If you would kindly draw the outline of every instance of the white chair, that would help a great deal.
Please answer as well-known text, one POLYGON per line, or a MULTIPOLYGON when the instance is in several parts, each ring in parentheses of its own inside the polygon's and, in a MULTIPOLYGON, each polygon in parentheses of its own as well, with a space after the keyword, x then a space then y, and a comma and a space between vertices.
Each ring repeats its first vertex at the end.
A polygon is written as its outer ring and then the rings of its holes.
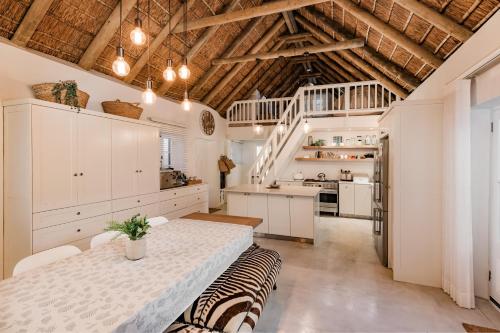
POLYGON ((24 258, 17 263, 14 268, 13 272, 13 276, 16 276, 20 274, 38 267, 49 264, 62 259, 81 253, 82 251, 76 247, 71 245, 65 245, 37 253, 28 257, 24 258))
POLYGON ((148 218, 147 220, 150 226, 153 227, 154 227, 165 224, 168 222, 168 219, 162 216, 157 216, 159 217, 148 218))
POLYGON ((116 238, 120 235, 120 233, 116 231, 108 231, 103 233, 102 233, 95 236, 91 239, 90 246, 91 249, 105 244, 116 238))

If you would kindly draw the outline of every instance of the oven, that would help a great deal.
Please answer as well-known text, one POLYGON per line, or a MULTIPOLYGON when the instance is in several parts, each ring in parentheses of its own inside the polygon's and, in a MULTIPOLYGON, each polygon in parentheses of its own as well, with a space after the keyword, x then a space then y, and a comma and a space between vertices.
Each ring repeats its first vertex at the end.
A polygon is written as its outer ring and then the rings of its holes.
POLYGON ((338 189, 328 189, 322 188, 322 189, 319 195, 320 197, 320 212, 327 213, 332 213, 336 215, 338 215, 338 189))

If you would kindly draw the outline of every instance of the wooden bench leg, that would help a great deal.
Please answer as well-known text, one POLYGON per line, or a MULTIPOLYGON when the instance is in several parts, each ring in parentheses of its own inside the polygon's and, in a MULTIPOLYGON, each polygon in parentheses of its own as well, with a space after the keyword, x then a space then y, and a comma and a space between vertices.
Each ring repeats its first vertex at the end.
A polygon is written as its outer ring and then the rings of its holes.
POLYGON ((273 286, 273 290, 277 290, 277 285, 276 282, 273 286))

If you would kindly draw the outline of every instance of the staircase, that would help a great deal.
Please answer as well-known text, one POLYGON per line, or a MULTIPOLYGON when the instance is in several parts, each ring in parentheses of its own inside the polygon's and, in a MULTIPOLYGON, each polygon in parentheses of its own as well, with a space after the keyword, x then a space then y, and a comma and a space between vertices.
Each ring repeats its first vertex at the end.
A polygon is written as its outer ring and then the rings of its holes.
POLYGON ((274 128, 249 172, 249 183, 256 184, 269 184, 275 179, 277 174, 283 166, 290 162, 296 149, 303 141, 306 134, 303 128, 307 118, 365 115, 380 114, 389 108, 392 103, 401 100, 399 96, 385 87, 377 81, 365 81, 360 82, 300 87, 293 97, 255 100, 235 101, 227 111, 228 126, 235 125, 277 124, 274 128))

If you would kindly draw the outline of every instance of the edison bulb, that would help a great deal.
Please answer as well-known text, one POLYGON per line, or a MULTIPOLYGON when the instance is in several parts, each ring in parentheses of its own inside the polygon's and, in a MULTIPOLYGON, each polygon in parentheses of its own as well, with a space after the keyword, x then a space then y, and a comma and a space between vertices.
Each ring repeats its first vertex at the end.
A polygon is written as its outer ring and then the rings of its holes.
POLYGON ((183 64, 179 69, 179 76, 181 79, 186 80, 188 79, 190 75, 190 71, 187 65, 185 64, 183 64))
POLYGON ((263 126, 261 125, 258 125, 254 126, 254 132, 258 135, 262 134, 263 130, 263 126))
POLYGON ((181 105, 183 110, 186 111, 190 111, 191 107, 191 101, 190 103, 189 99, 185 98, 182 102, 181 105))
POLYGON ((285 125, 281 123, 278 125, 278 130, 279 134, 283 134, 285 131, 285 125))
POLYGON ((121 77, 124 77, 128 75, 130 71, 130 67, 128 63, 125 60, 123 56, 117 56, 116 60, 113 62, 112 67, 113 72, 117 75, 121 77))
POLYGON ((176 74, 174 69, 173 68, 172 59, 168 59, 167 62, 167 68, 164 70, 163 75, 164 79, 169 82, 173 82, 175 80, 176 74))
POLYGON ((305 133, 309 133, 310 131, 310 126, 308 122, 307 121, 304 123, 304 127, 303 128, 305 133))
POLYGON ((146 104, 151 104, 155 103, 156 99, 156 95, 153 91, 152 89, 148 88, 142 93, 142 101, 146 104))
POLYGON ((138 26, 137 26, 131 31, 130 35, 131 41, 136 45, 144 45, 146 42, 146 35, 142 29, 138 26))

